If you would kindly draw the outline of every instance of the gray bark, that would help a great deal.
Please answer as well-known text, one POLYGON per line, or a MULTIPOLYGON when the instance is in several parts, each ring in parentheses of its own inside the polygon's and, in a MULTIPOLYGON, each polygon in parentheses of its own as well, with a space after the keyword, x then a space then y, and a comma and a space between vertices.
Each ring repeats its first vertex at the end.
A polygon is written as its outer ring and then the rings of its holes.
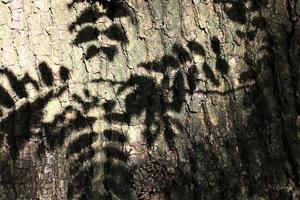
POLYGON ((0 199, 146 199, 279 199, 300 199, 300 126, 299 75, 300 53, 299 4, 296 0, 278 1, 193 0, 113 1, 65 1, 54 0, 24 1, 14 0, 0 2, 0 144, 0 199))

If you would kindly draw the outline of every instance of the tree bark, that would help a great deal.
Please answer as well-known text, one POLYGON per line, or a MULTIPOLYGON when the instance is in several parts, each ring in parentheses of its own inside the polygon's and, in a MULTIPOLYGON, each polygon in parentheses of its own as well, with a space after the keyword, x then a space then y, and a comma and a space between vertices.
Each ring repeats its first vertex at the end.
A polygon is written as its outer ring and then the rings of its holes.
POLYGON ((2 0, 0 4, 0 163, 0 200, 29 199, 112 199, 117 200, 146 199, 256 199, 300 199, 300 102, 299 98, 300 50, 300 2, 296 0, 277 1, 257 0, 225 0, 147 0, 109 1, 102 0, 80 1, 38 0, 34 1, 2 0))

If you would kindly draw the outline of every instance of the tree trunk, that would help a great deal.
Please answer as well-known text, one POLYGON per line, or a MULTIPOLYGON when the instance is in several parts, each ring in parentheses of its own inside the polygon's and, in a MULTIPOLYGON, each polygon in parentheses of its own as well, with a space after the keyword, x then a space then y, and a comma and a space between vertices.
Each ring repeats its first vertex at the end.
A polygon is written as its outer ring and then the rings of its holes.
POLYGON ((59 200, 64 199, 110 199, 114 200, 147 199, 171 200, 194 199, 300 199, 300 118, 299 81, 300 67, 300 2, 296 0, 277 1, 257 0, 156 0, 149 1, 131 0, 99 0, 81 1, 37 0, 33 1, 1 0, 0 8, 0 125, 0 200, 31 199, 59 200))

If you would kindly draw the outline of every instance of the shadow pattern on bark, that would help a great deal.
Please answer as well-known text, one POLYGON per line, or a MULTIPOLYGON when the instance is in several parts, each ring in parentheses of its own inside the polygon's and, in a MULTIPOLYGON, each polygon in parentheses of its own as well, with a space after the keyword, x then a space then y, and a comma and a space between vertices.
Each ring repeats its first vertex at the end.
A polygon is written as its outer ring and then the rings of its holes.
MULTIPOLYGON (((163 77, 160 81, 150 76, 134 74, 127 81, 97 80, 93 80, 96 82, 107 82, 114 86, 118 86, 116 95, 122 95, 125 90, 130 89, 134 89, 125 98, 125 113, 120 113, 114 112, 110 108, 110 112, 106 114, 106 118, 112 123, 125 123, 130 125, 135 117, 141 117, 144 112, 144 120, 145 128, 142 134, 149 150, 152 148, 162 132, 164 140, 168 146, 169 150, 176 153, 177 149, 175 143, 176 132, 184 135, 186 131, 180 118, 175 117, 170 113, 180 114, 185 105, 187 95, 192 95, 201 91, 197 91, 198 77, 199 72, 193 60, 193 54, 197 54, 201 56, 205 57, 205 51, 202 45, 194 41, 189 41, 186 48, 180 44, 176 43, 171 47, 171 55, 167 54, 159 59, 145 63, 141 63, 138 65, 148 71, 161 74, 163 77)), ((191 173, 185 172, 181 168, 181 166, 175 165, 167 161, 163 162, 156 158, 149 159, 149 160, 139 163, 131 167, 132 171, 136 171, 133 175, 133 188, 135 191, 138 199, 149 199, 160 193, 168 199, 180 199, 179 194, 174 190, 178 190, 180 183, 188 184, 191 180, 194 185, 194 193, 196 198, 198 192, 198 186, 191 173), (174 173, 165 171, 168 168, 173 168, 174 173)), ((215 36, 212 42, 217 58, 223 62, 216 62, 216 71, 221 76, 225 78, 229 70, 229 64, 221 57, 220 42, 215 36)), ((210 75, 215 75, 212 69, 207 65, 212 74, 207 75, 208 80, 212 80, 210 75)), ((117 102, 110 102, 114 106, 117 102)), ((183 194, 188 195, 186 190, 183 194)), ((108 108, 114 107, 107 105, 108 108)))
MULTIPOLYGON (((23 78, 20 81, 13 73, 13 72, 5 68, 0 71, 4 75, 8 78, 11 87, 19 99, 28 97, 28 93, 24 87, 28 84, 32 84, 38 92, 41 87, 49 87, 49 91, 33 100, 32 102, 26 101, 19 106, 16 105, 14 100, 10 93, 1 86, 1 95, 3 100, 1 102, 1 106, 8 108, 6 111, 6 115, 1 116, 1 122, 0 124, 2 133, 9 133, 7 138, 3 135, 1 135, 1 142, 6 139, 10 148, 9 152, 12 158, 16 159, 20 150, 21 150, 23 145, 31 136, 31 127, 33 122, 38 126, 43 123, 42 121, 43 115, 42 111, 50 100, 58 97, 67 90, 67 85, 63 83, 58 87, 53 86, 53 74, 50 68, 46 63, 41 62, 38 67, 40 76, 43 83, 42 85, 35 80, 30 77, 29 74, 25 74, 23 78), (21 120, 20 126, 25 126, 23 127, 16 127, 14 122, 18 122, 21 120)), ((60 68, 68 71, 65 67, 61 66, 60 68)), ((66 81, 66 78, 61 79, 66 81)))
MULTIPOLYGON (((76 30, 76 26, 80 26, 88 24, 79 30, 72 44, 78 45, 92 41, 97 41, 100 34, 105 35, 108 39, 119 42, 122 46, 123 45, 128 43, 128 39, 124 30, 122 26, 118 24, 113 24, 106 29, 101 31, 93 25, 101 18, 107 16, 113 23, 115 19, 123 17, 130 17, 133 24, 137 21, 133 12, 129 5, 124 1, 115 0, 111 1, 105 0, 92 0, 85 3, 91 5, 85 9, 85 10, 81 12, 80 16, 77 17, 76 21, 72 22, 69 27, 69 31, 72 32, 76 30), (92 5, 98 3, 105 9, 105 12, 100 12, 96 6, 92 5)), ((99 54, 99 53, 103 53, 109 61, 112 61, 114 57, 117 53, 118 49, 116 45, 104 45, 99 47, 93 44, 88 46, 85 55, 85 59, 90 59, 99 54)), ((84 2, 85 1, 74 1, 69 4, 69 9, 75 4, 79 2, 84 2)))
MULTIPOLYGON (((106 158, 104 165, 104 172, 105 176, 103 182, 105 188, 107 192, 105 195, 107 200, 113 199, 117 198, 127 200, 133 199, 132 192, 131 188, 132 174, 128 165, 129 154, 124 148, 125 143, 127 143, 128 139, 125 133, 120 129, 112 128, 104 130, 102 134, 104 138, 105 144, 104 151, 106 158)), ((114 110, 117 102, 113 100, 109 100, 102 105, 105 111, 105 120, 110 124, 117 124, 114 120, 116 118, 109 116, 114 110)), ((119 119, 118 123, 124 123, 125 121, 119 119)))
MULTIPOLYGON (((62 112, 54 116, 53 120, 49 122, 44 122, 44 109, 51 100, 59 98, 64 93, 68 90, 69 70, 63 66, 60 67, 59 72, 60 83, 58 85, 54 84, 54 76, 50 67, 44 61, 38 65, 41 82, 33 79, 29 74, 25 74, 24 77, 20 79, 15 76, 13 72, 6 68, 1 69, 0 73, 7 77, 11 87, 18 98, 18 105, 15 101, 10 93, 1 86, 1 99, 0 106, 6 108, 5 113, 7 114, 1 116, 0 127, 1 132, 0 141, 2 145, 1 158, 1 175, 0 173, 1 184, 5 184, 8 187, 13 187, 17 194, 17 187, 15 182, 21 181, 22 177, 10 178, 6 177, 14 177, 14 172, 8 162, 11 158, 13 162, 17 162, 20 153, 29 140, 33 140, 38 144, 37 153, 40 158, 60 147, 64 145, 65 139, 71 136, 73 132, 79 132, 85 128, 90 127, 90 129, 96 118, 87 116, 87 112, 98 103, 98 97, 91 97, 91 102, 84 101, 78 95, 73 95, 74 100, 82 106, 80 110, 71 105, 66 107, 62 112), (25 99, 29 94, 25 88, 27 84, 31 84, 39 94, 32 100, 25 99)), ((89 162, 95 152, 91 146, 95 133, 90 132, 82 135, 78 138, 68 144, 67 151, 67 157, 70 161, 71 184, 68 186, 69 196, 73 196, 71 194, 74 189, 81 194, 81 199, 88 199, 88 193, 91 188, 90 178, 88 176, 93 169, 91 164, 86 169, 82 168, 84 162, 89 162)), ((10 199, 17 198, 16 194, 10 194, 6 198, 10 199)))
MULTIPOLYGON (((121 25, 114 23, 117 18, 125 17, 129 17, 132 23, 136 23, 136 19, 130 6, 124 1, 118 1, 96 0, 94 1, 86 1, 88 6, 69 27, 69 31, 72 32, 76 30, 76 26, 80 26, 79 30, 76 34, 73 44, 77 46, 87 44, 87 49, 84 55, 85 59, 90 59, 96 56, 100 53, 103 53, 109 61, 112 61, 118 52, 118 47, 115 45, 98 46, 94 44, 90 45, 87 43, 98 40, 98 36, 102 35, 106 36, 109 40, 116 41, 121 45, 125 45, 129 42, 126 33, 121 25), (94 25, 101 17, 108 17, 113 24, 104 30, 100 30, 94 25), (105 12, 100 12, 97 7, 92 4, 98 4, 104 8, 105 12)), ((117 198, 127 200, 132 199, 132 192, 130 187, 131 183, 131 172, 127 164, 129 155, 124 150, 124 143, 127 142, 127 138, 122 130, 107 129, 103 131, 102 135, 106 145, 103 150, 106 157, 104 164, 104 178, 103 183, 106 193, 102 194, 95 192, 93 198, 109 199, 113 199, 117 198)), ((105 115, 105 119, 109 124, 122 123, 126 122, 121 114, 119 115, 113 112, 116 102, 111 100, 103 104, 103 107, 106 113, 105 115)), ((74 1, 68 6, 70 8, 77 3, 83 2, 85 1, 74 1)), ((92 176, 92 172, 89 174, 92 176)))
MULTIPOLYGON (((104 184, 108 194, 101 197, 107 199, 117 197, 121 199, 132 199, 132 189, 136 191, 138 199, 149 199, 155 193, 164 193, 165 199, 239 199, 242 190, 241 185, 247 185, 246 193, 249 198, 255 195, 265 195, 272 199, 291 199, 292 193, 277 183, 288 178, 298 187, 299 183, 299 164, 293 151, 290 147, 291 139, 287 134, 282 120, 277 122, 272 114, 280 115, 286 103, 279 96, 277 76, 274 64, 275 55, 272 47, 275 44, 270 33, 265 37, 265 45, 261 50, 267 52, 265 57, 258 59, 251 55, 250 49, 243 57, 250 70, 240 75, 240 83, 255 80, 254 86, 245 88, 244 108, 251 110, 246 127, 237 122, 244 117, 235 105, 234 88, 224 95, 230 95, 231 112, 234 117, 234 138, 223 138, 223 148, 218 150, 208 137, 200 141, 194 140, 180 120, 169 113, 179 114, 184 107, 187 95, 198 93, 218 95, 224 94, 211 91, 202 91, 197 89, 199 72, 194 63, 192 53, 205 57, 206 53, 202 45, 194 41, 189 41, 186 47, 176 43, 172 47, 172 54, 164 56, 157 60, 138 65, 150 72, 156 72, 164 77, 159 81, 150 76, 134 74, 126 81, 117 81, 98 79, 93 82, 108 82, 114 86, 118 86, 117 94, 121 96, 127 88, 135 89, 125 96, 125 113, 119 113, 114 110, 117 102, 110 100, 103 105, 107 122, 111 124, 125 123, 130 124, 134 117, 145 115, 144 119, 145 129, 142 133, 150 150, 162 132, 170 151, 177 152, 175 141, 176 131, 186 134, 188 139, 187 145, 189 168, 185 171, 183 163, 173 166, 175 172, 168 172, 168 164, 159 159, 153 159, 130 168, 126 165, 130 156, 124 150, 124 145, 128 139, 122 130, 107 129, 102 133, 107 143, 104 151, 106 156, 104 184), (277 98, 274 111, 264 91, 270 87, 277 98), (267 66, 271 66, 271 76, 262 70, 267 66), (222 156, 222 150, 229 155, 225 164, 222 156), (206 163, 201 168, 198 163, 206 163), (270 148, 270 143, 277 146, 270 148), (263 188, 267 184, 271 188, 263 188), (200 182, 199 177, 203 178, 200 182)), ((46 63, 41 63, 38 68, 43 85, 41 85, 27 74, 20 80, 8 69, 0 70, 8 79, 17 97, 21 99, 28 96, 24 85, 32 84, 37 91, 42 87, 50 87, 49 91, 31 103, 27 102, 16 109, 14 99, 4 87, 0 86, 0 103, 3 108, 13 110, 9 114, 1 117, 0 127, 9 135, 1 135, 1 142, 8 144, 10 156, 15 160, 23 145, 32 135, 31 128, 34 126, 36 137, 40 138, 40 152, 49 151, 62 144, 69 132, 80 130, 95 123, 95 119, 84 115, 92 108, 97 105, 98 99, 89 95, 87 90, 86 97, 91 100, 87 102, 77 95, 73 95, 74 100, 83 106, 81 111, 69 106, 51 122, 46 123, 42 122, 43 115, 42 110, 51 99, 59 97, 67 88, 51 89, 53 82, 52 71, 46 63), (22 120, 22 133, 13 128, 15 120, 22 120), (75 117, 69 121, 65 116, 71 112, 75 113, 75 117)), ((90 132, 75 139, 67 148, 67 158, 71 160, 71 173, 73 177, 69 186, 69 198, 79 195, 81 199, 91 199, 91 174, 93 174, 93 166, 82 170, 82 164, 94 156, 94 149, 90 146, 96 133, 90 132)), ((74 31, 76 26, 88 23, 95 23, 101 16, 106 15, 111 19, 129 15, 123 1, 98 1, 107 7, 107 13, 101 13, 90 7, 82 13, 75 22, 70 25, 70 31, 74 31), (118 6, 123 11, 116 15, 118 6)), ((220 41, 215 35, 210 41, 211 47, 216 57, 215 72, 205 60, 202 69, 208 80, 216 87, 220 85, 220 76, 225 81, 231 67, 224 58, 220 41)), ((121 26, 115 24, 103 31, 92 26, 87 26, 79 31, 73 43, 79 45, 97 39, 100 33, 125 45, 128 39, 121 26)), ((242 24, 248 24, 248 13, 259 9, 266 4, 265 1, 255 0, 248 9, 243 1, 224 1, 216 0, 215 3, 224 5, 224 11, 230 20, 242 24)), ((256 28, 245 32, 237 31, 236 35, 250 47, 250 42, 254 40, 258 30, 267 28, 267 20, 261 17, 256 17, 249 22, 256 28)), ((102 47, 90 45, 86 53, 86 59, 90 58, 102 52, 112 61, 118 50, 114 46, 102 47)), ((202 105, 205 122, 210 134, 217 135, 218 127, 212 124, 206 105, 202 105)), ((68 80, 68 69, 61 66, 60 79, 64 82, 68 80)))
MULTIPOLYGON (((204 48, 199 44, 193 41, 188 44, 188 50, 179 44, 174 44, 172 50, 175 55, 165 55, 161 59, 146 63, 141 63, 140 66, 148 70, 163 74, 162 80, 158 82, 150 76, 132 75, 127 82, 118 82, 107 80, 97 80, 109 82, 113 85, 120 85, 117 94, 122 94, 127 88, 134 88, 134 91, 127 95, 125 99, 126 112, 122 114, 116 113, 109 114, 108 118, 117 122, 123 122, 130 123, 134 116, 141 116, 145 111, 145 117, 144 121, 146 128, 143 134, 149 149, 155 143, 159 133, 163 132, 170 150, 176 150, 174 143, 174 129, 184 126, 179 121, 168 116, 168 111, 180 112, 185 102, 185 96, 196 92, 214 95, 226 95, 230 97, 231 114, 234 118, 234 137, 223 137, 221 150, 217 148, 208 137, 200 141, 196 141, 188 135, 191 146, 187 148, 189 153, 190 171, 181 170, 181 166, 177 168, 177 173, 168 184, 172 187, 160 186, 160 179, 153 178, 156 192, 163 191, 166 199, 201 199, 205 198, 224 199, 239 199, 244 195, 250 198, 261 196, 267 196, 271 199, 291 199, 294 194, 279 182, 288 180, 287 185, 291 184, 295 188, 299 187, 299 165, 295 151, 295 145, 287 130, 296 130, 294 123, 287 127, 284 120, 279 117, 285 109, 285 102, 280 96, 280 87, 278 81, 279 74, 275 67, 275 57, 273 36, 268 30, 270 25, 264 17, 255 17, 248 20, 247 14, 266 6, 266 1, 253 1, 249 10, 243 2, 229 1, 233 6, 224 10, 230 20, 242 24, 251 24, 251 29, 247 28, 246 32, 237 31, 236 35, 244 41, 248 51, 244 56, 245 63, 249 66, 249 70, 240 75, 240 83, 255 82, 255 84, 240 88, 246 93, 243 99, 244 107, 236 106, 235 89, 231 89, 227 92, 202 91, 197 89, 197 69, 193 67, 190 51, 205 56, 204 48), (261 51, 265 56, 258 58, 251 54, 251 42, 255 40, 256 34, 263 29, 266 33, 261 51), (246 126, 238 121, 244 117, 240 109, 249 109, 250 113, 246 120, 246 126), (264 90, 271 90, 277 100, 271 101, 264 90), (175 77, 169 77, 169 70, 175 71, 175 77), (205 167, 199 167, 199 162, 205 162, 205 167), (221 157, 224 152, 229 156, 225 159, 221 157), (184 82, 188 82, 189 89, 185 89, 184 82), (187 185, 187 187, 179 189, 179 185, 187 185), (199 181, 199 176, 204 176, 203 181, 199 181), (241 185, 246 186, 246 190, 242 191, 241 185), (196 154, 207 155, 203 157, 196 154), (263 68, 269 68, 266 72, 263 68), (177 191, 172 190, 177 187, 177 191)), ((222 49, 218 37, 212 37, 210 42, 212 49, 216 56, 216 70, 225 81, 230 69, 229 65, 222 55, 222 49)), ((139 178, 137 173, 133 178, 135 183, 142 179, 142 187, 134 186, 139 199, 149 199, 153 193, 153 188, 146 176, 151 177, 149 173, 142 172, 139 178)), ((216 86, 220 86, 220 79, 205 61, 203 70, 207 78, 216 86)), ((204 103, 202 110, 205 115, 205 122, 211 135, 218 135, 219 128, 212 124, 208 110, 204 103)), ((137 172, 145 166, 135 167, 137 172)), ((217 1, 225 6, 225 2, 217 1)))
MULTIPOLYGON (((254 1, 246 8, 246 1, 214 1, 223 6, 225 13, 230 20, 242 24, 248 24, 246 32, 237 31, 236 34, 246 46, 246 52, 243 59, 250 69, 240 75, 239 83, 255 82, 244 89, 245 93, 241 107, 236 104, 235 91, 225 94, 230 96, 230 113, 233 117, 233 137, 225 137, 211 142, 211 135, 218 135, 219 127, 211 122, 210 116, 206 105, 204 104, 202 109, 205 116, 205 122, 210 135, 198 142, 191 138, 192 147, 190 153, 193 158, 191 163, 195 163, 194 173, 202 176, 214 184, 210 187, 200 182, 199 196, 192 199, 240 199, 243 195, 250 199, 262 197, 272 199, 298 199, 297 187, 299 191, 299 166, 297 140, 292 134, 297 130, 295 123, 296 117, 293 110, 289 110, 293 100, 282 96, 283 92, 282 85, 286 85, 289 80, 281 80, 282 76, 286 73, 286 69, 278 69, 277 58, 278 53, 273 49, 276 44, 274 34, 271 29, 271 23, 261 16, 249 18, 250 13, 267 7, 268 1, 254 1), (258 57, 251 48, 258 32, 265 32, 262 47, 259 53, 265 56, 258 57), (240 122, 244 117, 243 109, 250 112, 245 122, 240 122), (201 162, 208 164, 203 167, 196 167, 201 162), (247 186, 243 192, 241 185, 247 186), (228 156, 223 158, 222 153, 228 156), (204 159, 201 154, 205 155, 204 159)), ((218 81, 205 63, 202 68, 208 78, 218 87, 218 81)), ((213 37, 211 42, 214 53, 220 55, 219 41, 213 37)), ((226 72, 219 68, 219 72, 226 72)), ((275 48, 281 49, 281 45, 275 48)), ((207 94, 219 94, 207 92, 207 94)), ((221 59, 219 63, 224 63, 221 59)))

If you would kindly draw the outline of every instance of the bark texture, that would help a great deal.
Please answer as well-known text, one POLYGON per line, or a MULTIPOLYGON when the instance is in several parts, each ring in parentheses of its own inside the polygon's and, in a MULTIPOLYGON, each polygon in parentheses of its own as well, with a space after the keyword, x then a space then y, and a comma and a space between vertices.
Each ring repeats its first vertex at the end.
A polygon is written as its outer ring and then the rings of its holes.
POLYGON ((2 0, 0 6, 0 200, 31 199, 49 200, 76 199, 141 200, 154 199, 161 200, 204 199, 295 200, 300 199, 300 99, 299 95, 300 55, 300 2, 296 0, 277 1, 259 0, 174 0, 83 1, 37 0, 32 1, 2 0))

